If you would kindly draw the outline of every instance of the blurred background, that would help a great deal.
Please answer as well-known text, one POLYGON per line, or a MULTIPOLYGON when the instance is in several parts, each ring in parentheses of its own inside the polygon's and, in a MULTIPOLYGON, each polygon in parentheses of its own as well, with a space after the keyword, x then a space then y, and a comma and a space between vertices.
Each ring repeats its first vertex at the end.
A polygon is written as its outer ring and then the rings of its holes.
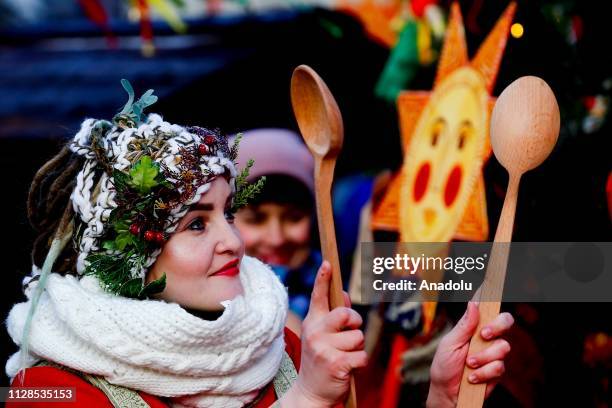
MULTIPOLYGON (((159 112, 171 123, 200 125, 231 133, 253 128, 276 127, 298 130, 290 105, 289 86, 293 68, 308 63, 321 75, 338 101, 345 123, 345 144, 336 169, 339 247, 347 270, 356 244, 359 211, 371 193, 371 183, 354 184, 355 180, 370 180, 383 169, 397 170, 403 163, 396 98, 399 90, 431 90, 451 3, 432 0, 60 0, 0 0, 0 167, 2 186, 1 214, 7 228, 3 237, 4 278, 0 308, 5 317, 12 304, 21 300, 21 278, 30 271, 30 247, 33 237, 26 218, 25 203, 30 182, 36 170, 73 136, 84 118, 110 118, 125 104, 126 96, 118 81, 128 78, 139 95, 151 87, 160 98, 150 111, 159 112), (394 68, 400 74, 390 79, 382 76, 394 68), (394 56, 404 50, 399 68, 394 56), (346 192, 349 185, 365 186, 346 192)), ((558 144, 547 161, 522 179, 514 236, 514 241, 609 241, 612 237, 612 132, 609 109, 612 86, 611 21, 612 3, 595 1, 553 0, 549 1, 519 1, 493 93, 495 97, 516 78, 525 75, 539 75, 551 86, 560 105, 562 126, 558 144)), ((491 398, 490 406, 558 406, 609 407, 611 402, 612 334, 611 304, 563 304, 508 305, 529 338, 535 358, 517 355, 515 376, 535 371, 528 391, 506 386, 491 398)), ((460 0, 469 55, 474 54, 506 7, 508 1, 460 0)), ((484 166, 489 231, 495 231, 507 183, 507 173, 493 157, 484 166)), ((16 348, 3 329, 0 338, 4 361, 16 348)), ((396 404, 412 400, 409 384, 400 389, 396 404)))

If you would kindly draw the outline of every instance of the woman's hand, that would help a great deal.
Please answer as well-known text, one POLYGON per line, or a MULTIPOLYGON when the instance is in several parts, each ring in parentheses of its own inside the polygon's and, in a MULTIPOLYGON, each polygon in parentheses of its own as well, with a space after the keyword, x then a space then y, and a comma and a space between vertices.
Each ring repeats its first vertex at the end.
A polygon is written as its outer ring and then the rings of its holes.
POLYGON ((364 350, 364 334, 359 330, 363 320, 357 312, 349 308, 350 303, 345 292, 345 307, 338 307, 330 311, 329 306, 329 291, 331 275, 331 267, 328 261, 324 261, 317 274, 311 298, 309 311, 302 325, 302 354, 300 371, 297 380, 281 400, 281 405, 289 407, 329 407, 344 400, 349 388, 352 369, 367 366, 367 356, 364 350))
POLYGON ((487 383, 486 396, 490 394, 504 372, 504 359, 510 350, 510 345, 506 340, 498 338, 510 329, 514 322, 513 317, 508 313, 501 313, 489 324, 484 327, 480 333, 483 339, 491 343, 487 348, 473 355, 467 356, 470 340, 478 325, 479 319, 479 311, 476 302, 469 302, 465 314, 453 329, 441 340, 433 360, 431 371, 431 383, 427 403, 427 407, 455 407, 466 361, 468 366, 475 369, 468 380, 473 383, 487 383))

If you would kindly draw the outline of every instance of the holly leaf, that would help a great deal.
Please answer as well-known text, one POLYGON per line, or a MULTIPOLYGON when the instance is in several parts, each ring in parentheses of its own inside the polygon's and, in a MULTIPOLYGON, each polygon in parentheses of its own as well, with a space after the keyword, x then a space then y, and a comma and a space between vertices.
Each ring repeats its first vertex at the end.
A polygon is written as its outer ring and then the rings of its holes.
POLYGON ((145 251, 146 247, 146 242, 141 239, 141 238, 134 236, 132 236, 131 246, 132 245, 133 245, 136 251, 136 253, 140 253, 141 254, 145 251))
POLYGON ((113 225, 113 229, 119 234, 125 233, 128 232, 129 228, 129 223, 128 225, 129 220, 123 219, 118 219, 113 225))
POLYGON ((159 172, 159 163, 153 162, 150 156, 143 156, 132 168, 130 171, 130 185, 136 189, 139 193, 146 194, 150 192, 152 188, 158 185, 156 178, 159 172))
POLYGON ((149 195, 142 199, 137 202, 134 207, 136 213, 142 212, 150 208, 153 208, 155 203, 156 197, 153 195, 149 195))
POLYGON ((165 179, 161 179, 163 180, 159 180, 159 184, 160 184, 168 189, 173 189, 175 188, 174 185, 165 179))
POLYGON ((115 242, 111 240, 106 240, 108 241, 104 241, 102 245, 103 249, 110 250, 116 250, 115 242))
POLYGON ((125 191, 129 186, 130 182, 130 176, 122 171, 115 169, 114 169, 112 174, 116 191, 121 192, 125 191))
POLYGON ((108 223, 114 226, 114 224, 118 221, 121 214, 122 209, 119 207, 115 207, 110 213, 109 217, 107 221, 108 223))
POLYGON ((123 251, 126 247, 127 246, 133 244, 133 236, 131 233, 127 232, 122 232, 115 238, 114 242, 114 246, 116 250, 123 251))
POLYGON ((150 282, 143 287, 138 296, 141 299, 149 296, 154 294, 162 292, 165 288, 166 284, 166 275, 165 273, 158 279, 150 282))

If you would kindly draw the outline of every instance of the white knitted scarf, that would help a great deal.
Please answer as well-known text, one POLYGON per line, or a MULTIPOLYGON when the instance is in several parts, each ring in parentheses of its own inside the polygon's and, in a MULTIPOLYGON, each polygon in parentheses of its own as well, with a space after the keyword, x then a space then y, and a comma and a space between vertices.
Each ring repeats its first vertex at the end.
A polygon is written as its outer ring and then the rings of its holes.
MULTIPOLYGON (((221 303, 226 308, 217 320, 207 321, 190 314, 176 304, 158 300, 138 300, 115 296, 104 291, 92 276, 85 276, 79 280, 73 276, 61 276, 54 273, 50 276, 34 317, 30 339, 31 365, 43 358, 82 372, 102 376, 111 383, 163 397, 169 397, 173 407, 240 407, 252 401, 277 373, 284 351, 284 328, 288 304, 286 290, 270 268, 256 259, 245 255, 240 266, 240 277, 245 294, 221 303)), ((30 301, 14 305, 7 320, 8 331, 16 345, 20 343, 30 301)), ((19 358, 17 352, 7 361, 6 370, 9 377, 14 377, 19 369, 19 358)))

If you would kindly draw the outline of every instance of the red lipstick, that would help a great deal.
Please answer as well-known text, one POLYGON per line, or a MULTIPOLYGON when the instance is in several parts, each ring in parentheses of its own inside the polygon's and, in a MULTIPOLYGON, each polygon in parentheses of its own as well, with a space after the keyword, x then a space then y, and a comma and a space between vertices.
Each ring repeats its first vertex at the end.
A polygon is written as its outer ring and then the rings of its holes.
POLYGON ((235 276, 239 274, 239 265, 240 259, 236 258, 223 266, 218 270, 211 275, 213 276, 235 276))

